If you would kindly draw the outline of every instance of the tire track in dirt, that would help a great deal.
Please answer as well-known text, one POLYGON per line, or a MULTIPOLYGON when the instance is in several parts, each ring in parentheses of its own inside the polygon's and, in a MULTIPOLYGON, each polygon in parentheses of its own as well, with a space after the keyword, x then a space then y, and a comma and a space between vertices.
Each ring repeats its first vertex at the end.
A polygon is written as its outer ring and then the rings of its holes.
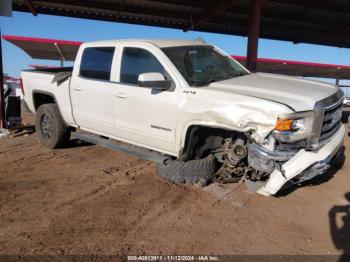
MULTIPOLYGON (((105 185, 102 185, 91 191, 79 196, 74 198, 59 205, 55 208, 55 211, 59 213, 65 212, 74 205, 77 204, 81 204, 92 201, 101 196, 113 190, 117 189, 120 184, 120 178, 118 178, 111 182, 109 182, 105 185)), ((119 169, 118 173, 124 172, 125 174, 136 168, 141 168, 145 166, 149 165, 149 163, 143 160, 143 162, 135 165, 130 164, 132 166, 125 169, 119 169)), ((134 179, 135 176, 129 175, 129 177, 126 177, 129 181, 131 184, 134 179)), ((140 160, 137 160, 133 162, 137 162, 140 160)), ((121 174, 116 174, 119 175, 121 174)))
MULTIPOLYGON (((0 253, 4 255, 12 254, 21 255, 122 255, 143 254, 147 255, 164 253, 177 255, 188 254, 235 254, 239 255, 320 254, 341 254, 344 250, 337 250, 330 234, 328 212, 335 206, 350 205, 344 196, 349 190, 349 161, 330 181, 316 187, 301 188, 289 195, 281 198, 267 198, 247 193, 243 187, 211 206, 217 199, 207 192, 180 185, 179 186, 166 182, 155 174, 155 168, 140 160, 95 146, 75 147, 57 150, 56 157, 47 149, 40 146, 35 136, 30 136, 11 139, 1 139, 0 147, 0 253), (246 203, 243 209, 239 203, 246 203)), ((350 153, 349 139, 345 139, 347 157, 350 153)))
POLYGON ((150 223, 155 221, 160 214, 163 216, 172 211, 169 206, 173 206, 177 205, 182 202, 182 200, 186 198, 190 191, 181 192, 182 190, 170 199, 165 197, 169 193, 169 189, 165 188, 160 194, 159 197, 148 203, 147 207, 147 211, 140 216, 140 220, 132 224, 127 233, 126 238, 126 242, 130 239, 134 239, 138 234, 146 229, 150 223), (162 207, 161 212, 157 207, 162 207), (163 202, 162 199, 166 199, 166 203, 163 202))

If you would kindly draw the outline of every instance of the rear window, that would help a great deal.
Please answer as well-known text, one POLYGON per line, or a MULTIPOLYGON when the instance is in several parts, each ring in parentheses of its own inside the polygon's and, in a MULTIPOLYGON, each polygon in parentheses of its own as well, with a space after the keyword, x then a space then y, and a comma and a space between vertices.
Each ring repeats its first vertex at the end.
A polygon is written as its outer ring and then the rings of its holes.
POLYGON ((105 80, 110 80, 110 76, 113 56, 115 48, 113 47, 93 47, 89 48, 85 48, 83 52, 80 68, 80 75, 84 77, 105 80))

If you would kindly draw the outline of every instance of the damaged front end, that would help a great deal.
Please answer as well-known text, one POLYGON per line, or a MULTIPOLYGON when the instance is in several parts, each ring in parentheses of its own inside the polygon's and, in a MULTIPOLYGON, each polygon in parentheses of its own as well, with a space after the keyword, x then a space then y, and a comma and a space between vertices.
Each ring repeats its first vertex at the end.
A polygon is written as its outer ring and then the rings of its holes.
POLYGON ((287 181, 294 183, 299 183, 303 181, 312 179, 316 176, 324 173, 329 169, 331 160, 335 157, 342 147, 345 133, 345 129, 341 122, 343 93, 339 90, 337 93, 321 101, 317 102, 313 111, 303 112, 280 116, 277 121, 275 129, 267 136, 264 143, 254 140, 252 134, 246 133, 247 138, 245 141, 241 138, 234 138, 226 140, 221 154, 218 159, 223 163, 221 168, 216 175, 215 179, 220 182, 234 182, 242 179, 257 182, 258 188, 257 193, 265 195, 274 195, 285 185, 287 181))
POLYGON ((276 151, 268 152, 256 145, 249 146, 248 156, 250 156, 249 165, 263 172, 270 174, 264 185, 257 190, 257 193, 269 196, 276 194, 288 181, 292 183, 300 183, 304 181, 309 180, 319 175, 323 174, 329 169, 331 160, 335 157, 342 147, 345 133, 345 128, 341 125, 332 138, 318 150, 308 150, 305 148, 299 149, 297 152, 293 151, 276 151))

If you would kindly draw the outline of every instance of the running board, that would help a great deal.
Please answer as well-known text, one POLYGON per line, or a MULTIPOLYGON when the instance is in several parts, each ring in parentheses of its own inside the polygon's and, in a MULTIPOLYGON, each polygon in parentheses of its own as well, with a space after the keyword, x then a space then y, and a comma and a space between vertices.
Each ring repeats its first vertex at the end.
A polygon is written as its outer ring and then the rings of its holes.
POLYGON ((169 156, 147 149, 137 146, 128 144, 123 142, 116 141, 108 138, 102 138, 98 136, 92 134, 77 132, 71 132, 71 139, 76 139, 101 146, 116 151, 125 153, 146 160, 153 161, 157 163, 163 163, 169 156))

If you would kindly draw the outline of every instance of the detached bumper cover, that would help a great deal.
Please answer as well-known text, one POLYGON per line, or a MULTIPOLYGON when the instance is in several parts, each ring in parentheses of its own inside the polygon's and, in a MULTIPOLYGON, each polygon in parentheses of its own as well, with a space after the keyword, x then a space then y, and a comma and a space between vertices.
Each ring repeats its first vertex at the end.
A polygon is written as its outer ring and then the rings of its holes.
POLYGON ((265 185, 261 188, 257 190, 257 193, 268 196, 276 194, 282 187, 286 182, 296 177, 297 176, 301 178, 300 180, 308 180, 312 178, 316 175, 324 173, 328 168, 331 160, 338 152, 342 146, 345 134, 345 129, 343 124, 339 129, 329 141, 317 151, 306 151, 302 149, 295 154, 292 158, 282 165, 282 169, 283 173, 276 169, 272 172, 269 179, 265 185), (311 175, 310 174, 310 170, 312 170, 311 175))

